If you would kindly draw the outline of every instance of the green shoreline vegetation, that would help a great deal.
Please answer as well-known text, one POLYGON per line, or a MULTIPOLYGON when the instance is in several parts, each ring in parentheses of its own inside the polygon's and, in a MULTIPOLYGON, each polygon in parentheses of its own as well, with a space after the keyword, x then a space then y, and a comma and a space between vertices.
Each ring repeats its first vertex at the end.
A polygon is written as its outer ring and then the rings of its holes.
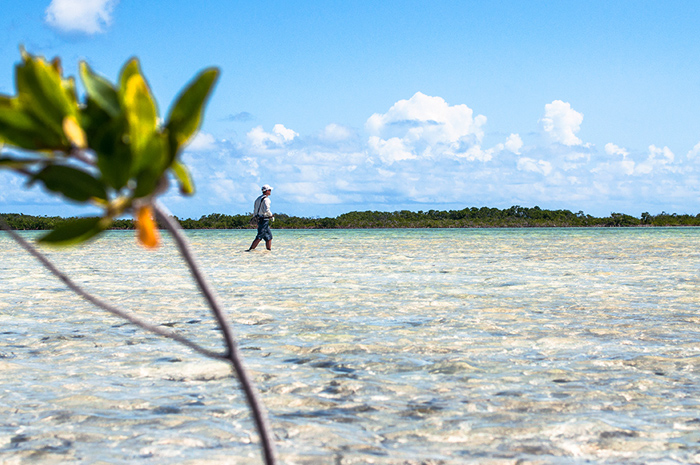
MULTIPOLYGON (((643 213, 640 218, 620 213, 612 213, 607 217, 594 217, 583 212, 574 213, 567 210, 547 210, 536 207, 530 208, 515 206, 506 209, 502 209, 484 207, 480 208, 472 207, 461 210, 416 212, 406 210, 391 212, 370 211, 345 213, 333 218, 306 218, 279 214, 275 215, 274 229, 362 229, 385 228, 488 228, 551 227, 651 227, 700 226, 700 215, 677 214, 663 212, 657 215, 643 213)), ((250 214, 232 215, 213 213, 197 219, 178 219, 184 229, 249 229, 250 214)), ((11 228, 18 230, 50 230, 71 218, 36 216, 13 213, 0 213, 11 228)), ((110 229, 134 229, 134 222, 130 219, 115 219, 110 229)))

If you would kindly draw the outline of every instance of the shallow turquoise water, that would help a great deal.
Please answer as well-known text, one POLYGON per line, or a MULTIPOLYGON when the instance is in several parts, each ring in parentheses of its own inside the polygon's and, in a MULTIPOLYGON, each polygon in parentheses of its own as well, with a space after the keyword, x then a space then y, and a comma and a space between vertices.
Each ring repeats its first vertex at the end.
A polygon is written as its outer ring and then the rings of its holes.
MULTIPOLYGON (((251 231, 195 231, 188 234, 201 264, 224 303, 269 412, 282 462, 299 464, 624 463, 700 463, 700 229, 538 229, 275 231, 274 250, 243 253, 252 239, 251 231)), ((7 237, 0 234, 0 288, 0 463, 261 463, 247 409, 226 366, 125 324, 75 297, 7 237)), ((136 246, 131 232, 112 232, 85 247, 47 252, 61 268, 98 296, 186 334, 211 347, 222 347, 216 327, 170 242, 153 253, 136 246)))

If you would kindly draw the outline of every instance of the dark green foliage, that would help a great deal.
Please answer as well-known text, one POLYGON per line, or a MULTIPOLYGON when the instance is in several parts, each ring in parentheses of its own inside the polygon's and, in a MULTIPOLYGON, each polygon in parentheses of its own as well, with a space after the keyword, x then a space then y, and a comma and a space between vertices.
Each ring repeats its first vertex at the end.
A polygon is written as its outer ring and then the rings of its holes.
MULTIPOLYGON (((42 216, 36 216, 12 213, 4 214, 0 215, 10 226, 13 230, 50 230, 61 226, 67 222, 78 219, 79 218, 69 218, 42 216)), ((113 230, 134 229, 134 224, 132 219, 114 219, 109 229, 113 230)))
POLYGON ((211 214, 206 216, 202 216, 199 220, 188 219, 184 220, 179 220, 183 229, 243 229, 248 227, 248 222, 251 216, 245 215, 238 215, 232 216, 220 214, 211 214))
MULTIPOLYGON (((621 213, 612 213, 610 217, 599 218, 579 212, 575 214, 567 210, 543 210, 538 207, 528 208, 514 206, 503 210, 485 207, 479 208, 474 207, 455 211, 407 211, 385 212, 371 211, 346 213, 334 218, 306 218, 277 214, 272 225, 274 229, 361 229, 384 228, 456 228, 521 227, 583 227, 700 226, 700 216, 671 214, 664 212, 655 216, 646 212, 642 214, 640 219, 621 213)), ((214 213, 195 219, 178 219, 184 229, 251 229, 248 223, 250 215, 229 215, 214 213)), ((0 214, 13 229, 36 230, 53 229, 68 220, 57 217, 40 217, 18 214, 0 214)), ((132 219, 115 219, 109 229, 133 229, 134 225, 132 219)))
POLYGON ((425 212, 398 211, 393 213, 387 212, 356 212, 340 215, 337 219, 337 227, 346 228, 444 228, 499 227, 567 227, 600 226, 606 225, 604 219, 597 219, 583 213, 575 214, 567 210, 543 210, 538 207, 528 208, 514 206, 503 210, 485 207, 478 208, 472 207, 461 210, 441 211, 432 210, 425 212))
POLYGON ((635 226, 640 225, 641 221, 629 215, 624 214, 620 213, 612 213, 610 220, 606 226, 615 227, 635 226))
POLYGON ((12 213, 7 214, 0 214, 0 215, 8 224, 13 230, 47 230, 55 228, 59 224, 65 221, 63 218, 59 217, 36 216, 12 213))
POLYGON ((651 216, 648 223, 652 226, 696 226, 700 225, 700 214, 694 216, 685 214, 684 215, 680 215, 673 213, 671 214, 664 212, 655 216, 651 216))

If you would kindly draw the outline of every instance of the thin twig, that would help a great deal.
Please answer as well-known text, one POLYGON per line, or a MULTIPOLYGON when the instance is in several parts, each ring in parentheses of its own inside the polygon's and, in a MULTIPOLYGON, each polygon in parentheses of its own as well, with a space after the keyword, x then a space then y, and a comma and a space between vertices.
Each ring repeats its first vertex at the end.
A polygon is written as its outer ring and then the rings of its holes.
POLYGON ((146 330, 176 341, 208 357, 220 360, 228 360, 227 354, 217 353, 205 348, 177 333, 167 329, 151 324, 140 318, 117 308, 101 300, 84 290, 65 274, 61 271, 33 246, 14 231, 11 228, 1 216, 0 219, 0 228, 8 232, 10 236, 23 248, 29 253, 40 261, 44 267, 66 284, 70 289, 81 297, 100 308, 114 315, 122 318, 146 330))
POLYGON ((239 353, 238 346, 226 317, 219 303, 215 293, 204 277, 190 249, 187 241, 178 222, 156 202, 153 206, 156 219, 169 230, 201 291, 219 324, 228 350, 226 357, 231 363, 244 391, 256 424, 264 453, 265 463, 269 465, 273 465, 277 463, 275 447, 271 437, 270 429, 265 411, 256 389, 239 353))
POLYGON ((95 166, 96 162, 95 158, 87 155, 85 150, 75 147, 70 151, 69 156, 81 161, 89 166, 95 166))
POLYGON ((40 261, 44 267, 66 284, 71 290, 91 303, 146 330, 174 340, 210 358, 229 361, 232 365, 244 391, 258 430, 266 464, 273 465, 277 464, 275 447, 271 437, 270 430, 264 409, 248 372, 244 365, 228 322, 213 291, 199 269, 178 223, 173 219, 157 203, 154 208, 156 216, 168 229, 172 234, 178 247, 202 293, 205 297, 221 328, 228 351, 223 354, 209 350, 172 331, 151 324, 111 305, 88 293, 54 265, 45 256, 13 230, 0 216, 0 229, 4 229, 25 250, 40 261))

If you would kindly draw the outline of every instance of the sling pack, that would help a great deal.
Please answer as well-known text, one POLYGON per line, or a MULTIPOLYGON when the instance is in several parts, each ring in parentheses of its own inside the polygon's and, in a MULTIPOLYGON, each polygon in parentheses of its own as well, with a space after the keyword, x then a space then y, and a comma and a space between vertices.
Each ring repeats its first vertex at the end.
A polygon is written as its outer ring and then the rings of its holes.
POLYGON ((263 197, 263 198, 258 206, 258 209, 257 209, 255 214, 253 215, 249 221, 249 225, 254 227, 258 226, 261 215, 259 215, 260 209, 260 208, 263 204, 263 202, 266 197, 263 197))

